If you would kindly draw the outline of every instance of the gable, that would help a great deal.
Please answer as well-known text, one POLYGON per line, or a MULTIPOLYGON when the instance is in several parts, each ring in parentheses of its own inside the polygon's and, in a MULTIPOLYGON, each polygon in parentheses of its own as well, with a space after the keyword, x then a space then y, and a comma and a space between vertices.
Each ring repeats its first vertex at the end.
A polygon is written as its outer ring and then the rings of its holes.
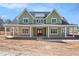
POLYGON ((55 17, 53 18, 57 17, 55 18, 61 18, 61 17, 57 11, 55 10, 54 10, 50 12, 46 18, 51 17, 55 17))
POLYGON ((18 18, 29 17, 33 18, 33 17, 25 8, 18 17, 18 18))
POLYGON ((23 18, 28 18, 29 19, 29 23, 32 23, 33 17, 28 11, 24 9, 19 16, 17 16, 18 23, 22 23, 23 25, 23 18))
POLYGON ((57 23, 60 24, 62 23, 62 21, 61 17, 57 11, 55 10, 54 10, 50 12, 46 18, 47 19, 47 23, 51 24, 49 23, 51 23, 51 19, 54 18, 58 19, 57 20, 57 23))

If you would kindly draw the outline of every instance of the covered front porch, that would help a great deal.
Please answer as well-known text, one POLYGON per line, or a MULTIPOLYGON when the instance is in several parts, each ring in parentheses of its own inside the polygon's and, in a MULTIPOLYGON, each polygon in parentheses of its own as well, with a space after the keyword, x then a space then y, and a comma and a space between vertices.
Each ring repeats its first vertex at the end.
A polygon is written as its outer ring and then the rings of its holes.
POLYGON ((37 36, 44 37, 49 37, 47 38, 56 37, 66 37, 64 38, 69 37, 74 37, 75 35, 76 32, 77 34, 77 26, 73 25, 22 25, 16 24, 18 25, 12 24, 14 25, 10 24, 12 25, 5 25, 5 37, 32 37, 30 38, 35 37, 39 37, 37 36), (69 36, 70 35, 72 36, 69 36))

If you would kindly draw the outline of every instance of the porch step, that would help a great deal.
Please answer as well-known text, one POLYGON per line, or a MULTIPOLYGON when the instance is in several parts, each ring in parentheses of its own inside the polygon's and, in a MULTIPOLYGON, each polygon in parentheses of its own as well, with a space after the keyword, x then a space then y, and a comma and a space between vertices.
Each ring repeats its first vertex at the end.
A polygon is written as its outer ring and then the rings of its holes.
POLYGON ((43 40, 43 38, 41 37, 37 37, 37 40, 43 40))

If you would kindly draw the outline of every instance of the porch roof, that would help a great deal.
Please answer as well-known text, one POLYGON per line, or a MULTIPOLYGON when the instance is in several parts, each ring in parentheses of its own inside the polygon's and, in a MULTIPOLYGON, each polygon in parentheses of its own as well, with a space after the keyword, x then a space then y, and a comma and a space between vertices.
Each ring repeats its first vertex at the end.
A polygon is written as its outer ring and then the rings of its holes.
POLYGON ((40 24, 42 25, 36 24, 29 25, 17 24, 4 24, 4 27, 13 27, 24 26, 33 27, 37 27, 41 26, 42 27, 46 27, 50 26, 51 28, 51 26, 58 27, 77 27, 77 25, 58 25, 46 24, 40 24))

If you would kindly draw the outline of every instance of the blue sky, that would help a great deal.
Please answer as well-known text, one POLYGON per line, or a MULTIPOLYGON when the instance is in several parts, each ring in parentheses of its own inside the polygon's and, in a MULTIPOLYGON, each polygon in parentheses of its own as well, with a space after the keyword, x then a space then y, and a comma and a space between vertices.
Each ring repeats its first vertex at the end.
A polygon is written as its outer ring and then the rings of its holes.
POLYGON ((5 18, 3 19, 8 19, 8 18, 12 20, 18 15, 20 14, 21 10, 23 10, 25 8, 29 11, 53 11, 51 10, 56 9, 60 15, 65 17, 68 22, 71 23, 78 24, 79 26, 79 4, 75 3, 56 3, 58 4, 54 3, 25 3, 27 4, 23 3, 22 4, 20 3, 16 3, 18 4, 13 3, 15 4, 11 3, 7 4, 6 3, 2 4, 4 3, 0 3, 0 17, 5 18))

